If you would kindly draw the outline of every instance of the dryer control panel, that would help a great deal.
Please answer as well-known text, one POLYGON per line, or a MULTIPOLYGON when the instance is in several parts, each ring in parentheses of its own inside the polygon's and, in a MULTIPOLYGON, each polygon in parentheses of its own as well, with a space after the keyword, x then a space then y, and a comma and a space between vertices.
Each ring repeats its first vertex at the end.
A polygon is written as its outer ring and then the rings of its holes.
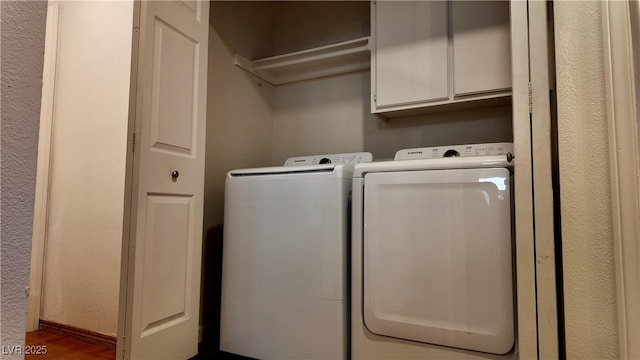
POLYGON ((373 161, 373 157, 371 153, 367 152, 361 152, 359 153, 349 153, 335 154, 317 155, 297 157, 288 158, 283 166, 303 166, 325 164, 354 164, 373 161))
POLYGON ((481 156, 504 155, 509 153, 513 154, 513 143, 484 143, 480 144, 458 145, 405 149, 397 151, 394 160, 404 160, 425 159, 429 159, 447 157, 464 157, 481 156))

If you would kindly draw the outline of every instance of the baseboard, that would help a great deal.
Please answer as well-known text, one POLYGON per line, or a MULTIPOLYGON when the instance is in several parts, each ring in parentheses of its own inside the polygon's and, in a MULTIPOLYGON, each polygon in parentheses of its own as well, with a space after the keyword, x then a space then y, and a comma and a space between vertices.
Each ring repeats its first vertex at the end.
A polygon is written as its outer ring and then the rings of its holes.
POLYGON ((115 336, 106 335, 72 326, 60 324, 53 322, 42 320, 40 320, 40 330, 44 330, 84 341, 107 346, 115 348, 117 340, 115 336))
POLYGON ((205 324, 200 324, 199 329, 199 334, 198 332, 199 338, 199 343, 200 343, 204 341, 210 341, 212 336, 213 335, 218 336, 217 334, 213 334, 213 332, 215 328, 213 323, 209 323, 205 324))

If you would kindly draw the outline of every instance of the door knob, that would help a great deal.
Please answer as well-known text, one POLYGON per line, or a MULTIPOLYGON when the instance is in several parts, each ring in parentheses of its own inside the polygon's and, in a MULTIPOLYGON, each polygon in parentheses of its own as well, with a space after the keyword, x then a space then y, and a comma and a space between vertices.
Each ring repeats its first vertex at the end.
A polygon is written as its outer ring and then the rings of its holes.
POLYGON ((179 171, 175 170, 171 173, 171 176, 174 181, 175 180, 180 176, 179 171))

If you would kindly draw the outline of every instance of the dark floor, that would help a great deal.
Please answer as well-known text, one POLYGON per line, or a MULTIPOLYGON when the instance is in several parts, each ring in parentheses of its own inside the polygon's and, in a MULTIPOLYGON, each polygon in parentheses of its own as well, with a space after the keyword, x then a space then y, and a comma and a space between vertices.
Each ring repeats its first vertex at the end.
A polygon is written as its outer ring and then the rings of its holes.
POLYGON ((115 360, 116 350, 115 346, 110 346, 87 342, 62 335, 46 331, 27 332, 25 351, 29 353, 25 357, 26 360, 55 360, 59 359, 70 360, 83 360, 87 359, 106 360, 115 360))
MULTIPOLYGON (((116 360, 116 350, 115 346, 108 346, 84 341, 45 330, 26 333, 26 345, 33 354, 26 355, 25 360, 116 360), (40 354, 34 354, 35 350, 40 354)), ((189 360, 255 360, 255 359, 227 353, 219 351, 217 341, 215 342, 205 342, 199 344, 198 354, 189 360)))
POLYGON ((256 360, 251 358, 232 354, 224 352, 218 350, 218 342, 203 342, 199 344, 198 355, 190 359, 191 360, 247 360, 256 360))

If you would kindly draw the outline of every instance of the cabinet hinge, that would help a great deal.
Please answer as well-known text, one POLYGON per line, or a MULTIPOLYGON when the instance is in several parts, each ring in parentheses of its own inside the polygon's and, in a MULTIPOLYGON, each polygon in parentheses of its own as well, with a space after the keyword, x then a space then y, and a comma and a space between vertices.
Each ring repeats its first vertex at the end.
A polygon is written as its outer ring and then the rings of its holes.
POLYGON ((132 152, 136 151, 135 150, 136 139, 136 135, 134 132, 132 139, 132 152))
POLYGON ((532 114, 533 107, 532 100, 532 85, 530 81, 528 84, 528 95, 529 109, 529 113, 532 114))
POLYGON ((373 97, 374 102, 377 102, 377 93, 375 93, 374 92, 373 97))

